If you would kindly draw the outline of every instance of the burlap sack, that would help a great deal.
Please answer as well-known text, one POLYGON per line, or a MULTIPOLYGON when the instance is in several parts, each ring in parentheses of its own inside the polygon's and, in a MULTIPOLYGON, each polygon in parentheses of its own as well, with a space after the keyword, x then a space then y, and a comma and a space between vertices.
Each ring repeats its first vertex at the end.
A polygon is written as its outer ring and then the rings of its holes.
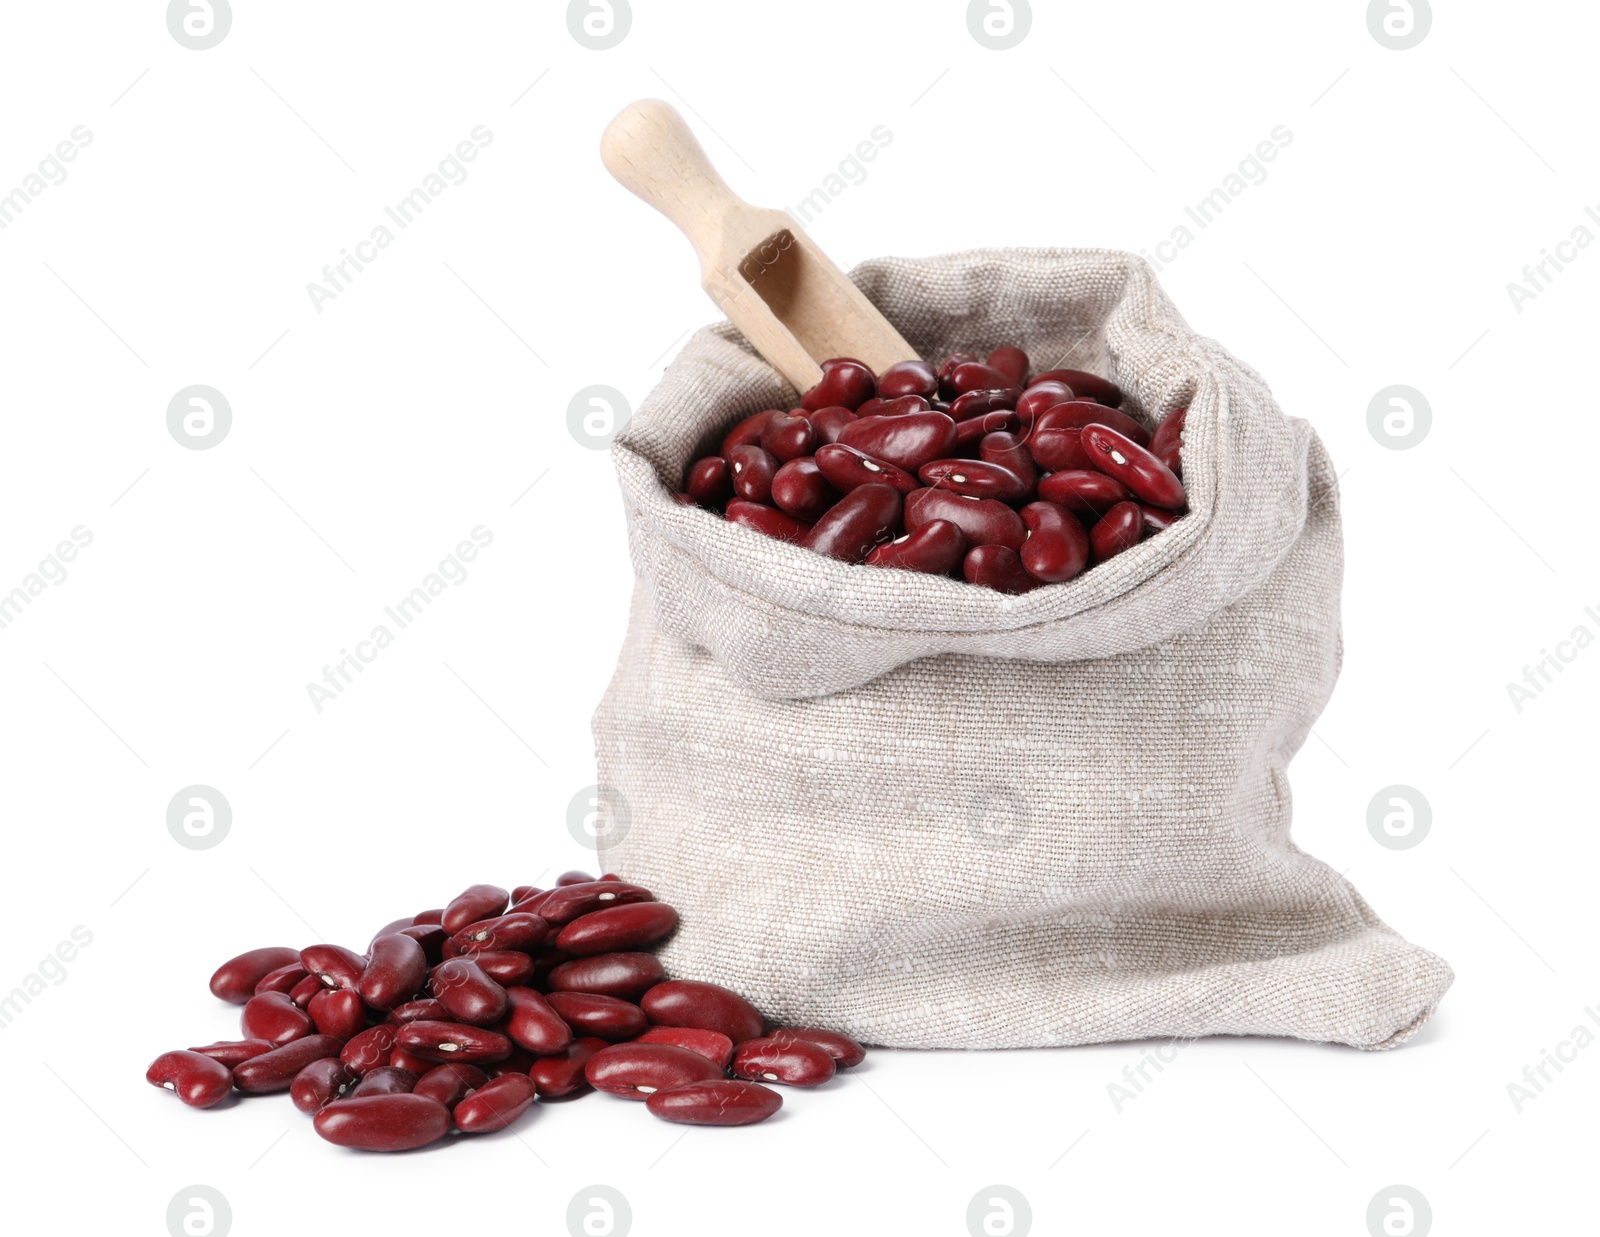
POLYGON ((1149 422, 1187 405, 1183 460, 1192 513, 1172 528, 1072 581, 1013 598, 950 579, 845 564, 762 536, 672 499, 686 467, 740 414, 795 403, 795 392, 725 324, 695 334, 614 447, 638 584, 626 644, 594 721, 600 784, 621 808, 601 861, 680 908, 683 926, 661 954, 670 974, 722 982, 744 993, 773 1021, 828 1025, 880 1046, 996 1048, 1214 1034, 1280 1035, 1383 1049, 1407 1039, 1430 1015, 1453 977, 1445 962, 1387 929, 1348 882, 1291 843, 1288 763, 1328 699, 1339 669, 1342 547, 1335 473, 1313 429, 1281 412, 1257 374, 1187 326, 1139 258, 1101 250, 1008 250, 865 262, 852 276, 924 358, 1018 342, 1036 362, 1101 372, 1130 394, 1125 409, 1149 422))

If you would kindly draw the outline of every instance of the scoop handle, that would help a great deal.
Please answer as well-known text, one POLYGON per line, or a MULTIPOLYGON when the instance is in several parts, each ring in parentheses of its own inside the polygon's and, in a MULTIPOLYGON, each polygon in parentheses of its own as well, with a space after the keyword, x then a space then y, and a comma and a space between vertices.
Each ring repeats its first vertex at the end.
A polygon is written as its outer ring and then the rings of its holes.
POLYGON ((728 220, 735 212, 752 210, 720 177, 679 112, 664 100, 646 99, 630 104, 611 121, 601 139, 601 155, 604 165, 621 184, 672 221, 687 237, 706 269, 717 263, 728 220))

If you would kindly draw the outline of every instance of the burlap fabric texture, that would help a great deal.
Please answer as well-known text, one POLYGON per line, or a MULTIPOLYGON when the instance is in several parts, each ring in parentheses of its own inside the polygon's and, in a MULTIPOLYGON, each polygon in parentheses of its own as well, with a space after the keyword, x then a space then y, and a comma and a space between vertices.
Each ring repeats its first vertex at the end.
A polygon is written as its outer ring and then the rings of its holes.
POLYGON ((1427 1020, 1453 978, 1446 962, 1386 928, 1347 880, 1293 845, 1288 764, 1330 696, 1339 669, 1342 544, 1334 469, 1311 426, 1282 412, 1257 373, 1188 327, 1142 260, 1104 250, 994 250, 863 263, 852 276, 924 358, 1017 342, 1036 362, 1103 373, 1128 393, 1125 409, 1150 424, 1187 405, 1183 461, 1192 514, 1165 532, 1073 580, 1014 598, 945 578, 850 565, 760 535, 673 499, 686 467, 741 414, 796 403, 796 393, 726 324, 695 334, 613 446, 638 584, 621 661, 594 719, 599 783, 622 809, 601 861, 681 909, 682 927, 661 954, 670 974, 729 984, 776 1022, 827 1025, 884 1046, 998 1048, 1216 1034, 1276 1035, 1383 1049, 1403 1041, 1427 1020))

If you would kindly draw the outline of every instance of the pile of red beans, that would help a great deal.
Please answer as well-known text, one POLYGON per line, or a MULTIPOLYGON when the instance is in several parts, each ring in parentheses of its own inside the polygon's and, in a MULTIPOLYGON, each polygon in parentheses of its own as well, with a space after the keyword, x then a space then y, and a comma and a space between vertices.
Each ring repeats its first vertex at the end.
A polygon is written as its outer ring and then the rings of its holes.
POLYGON ((920 360, 899 362, 878 375, 851 357, 824 361, 822 381, 803 394, 799 409, 761 411, 738 422, 723 440, 718 453, 693 462, 680 500, 725 513, 726 520, 847 562, 951 576, 1011 594, 1066 580, 1170 526, 1186 509, 1179 448, 1186 409, 1170 413, 1153 433, 1119 409, 1123 393, 1103 377, 1060 368, 1031 376, 1029 357, 1019 348, 1002 345, 981 361, 972 353, 952 353, 937 370, 920 360))
POLYGON ((762 1082, 815 1087, 864 1059, 864 1049, 845 1035, 816 1028, 769 1028, 743 997, 715 984, 668 978, 649 949, 673 933, 679 916, 647 890, 617 878, 572 872, 549 890, 473 885, 444 907, 386 924, 363 954, 332 944, 252 950, 222 964, 209 981, 213 995, 242 1006, 242 1039, 163 1053, 148 1068, 146 1080, 195 1108, 211 1108, 237 1091, 251 1094, 287 1091, 324 1140, 368 1151, 403 1151, 425 1146, 451 1133, 480 1134, 509 1128, 538 1100, 554 1100, 596 1090, 638 1101, 667 1122, 739 1126, 765 1120, 782 1106, 781 1096, 762 1082))

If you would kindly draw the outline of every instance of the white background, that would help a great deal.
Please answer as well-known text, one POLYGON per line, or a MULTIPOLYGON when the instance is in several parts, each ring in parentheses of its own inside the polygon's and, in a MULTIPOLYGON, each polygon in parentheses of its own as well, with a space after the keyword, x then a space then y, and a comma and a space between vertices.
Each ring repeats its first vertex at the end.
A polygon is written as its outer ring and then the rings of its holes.
POLYGON ((172 1195, 201 1182, 230 1200, 235 1234, 374 1230, 565 1233, 568 1199, 591 1182, 622 1190, 638 1233, 965 1233, 973 1194, 1000 1182, 1029 1199, 1035 1232, 1365 1234, 1372 1196, 1398 1182, 1425 1194, 1437 1233, 1548 1232, 1589 1203, 1600 1049, 1585 1049, 1518 1113, 1506 1087, 1600 1008, 1593 916, 1596 649, 1586 650, 1519 713, 1505 687, 1596 610, 1593 353, 1600 246, 1586 250, 1519 312, 1505 286, 1600 207, 1592 69, 1600 16, 1591 5, 1448 4, 1411 51, 1380 46, 1359 2, 1035 6, 1030 34, 1012 51, 990 51, 969 35, 963 3, 684 4, 639 0, 620 46, 590 51, 569 34, 563 4, 235 3, 232 31, 210 51, 179 46, 157 1, 6 5, 0 52, 0 194, 15 188, 80 124, 93 140, 0 234, 0 593, 20 585, 77 525, 94 540, 0 635, 6 839, 0 993, 23 981, 80 924, 94 939, 5 1030, 7 1219, 18 1231, 164 1233, 172 1195), (985 245, 1153 246, 1280 124, 1293 143, 1161 277, 1187 318, 1263 373, 1285 409, 1314 423, 1344 476, 1346 667, 1332 703, 1293 767, 1296 843, 1346 873, 1392 926, 1451 961, 1458 978, 1432 1025, 1392 1054, 1252 1039, 1193 1043, 1119 1112, 1106 1091, 1145 1045, 988 1054, 886 1052, 746 1132, 674 1128, 606 1096, 539 1110, 513 1133, 392 1159, 334 1150, 279 1096, 193 1113, 141 1080, 157 1052, 233 1034, 236 1014, 204 991, 216 963, 258 943, 351 942, 476 880, 544 883, 586 857, 565 826, 568 801, 595 778, 588 719, 615 663, 631 580, 608 458, 568 434, 567 400, 597 382, 638 403, 689 330, 713 317, 683 239, 605 175, 595 145, 614 111, 648 94, 679 105, 735 188, 754 203, 793 206, 880 124, 894 139, 810 229, 840 263, 985 245), (319 714, 305 688, 479 524, 495 534, 468 574, 319 714), (494 136, 456 184, 320 314, 305 290, 479 124, 494 136), (214 850, 185 850, 166 830, 167 801, 192 782, 217 787, 233 806, 232 832, 214 850), (214 449, 184 450, 166 429, 168 399, 194 382, 225 393, 234 423, 214 449), (1366 827, 1368 800, 1394 782, 1426 795, 1433 831, 1409 851, 1380 847, 1366 827), (1425 393, 1434 423, 1419 447, 1395 452, 1368 433, 1368 400, 1395 382, 1425 393))

